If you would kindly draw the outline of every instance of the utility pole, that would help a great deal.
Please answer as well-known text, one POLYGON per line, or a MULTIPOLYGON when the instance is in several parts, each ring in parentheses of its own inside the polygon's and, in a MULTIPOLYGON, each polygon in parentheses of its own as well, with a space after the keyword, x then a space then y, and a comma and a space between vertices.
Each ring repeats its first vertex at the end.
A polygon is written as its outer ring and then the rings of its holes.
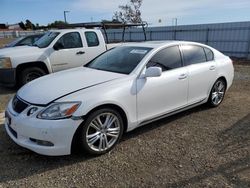
POLYGON ((172 24, 173 26, 177 26, 178 22, 178 19, 177 18, 173 18, 172 20, 172 24))
POLYGON ((71 12, 69 11, 64 11, 64 22, 67 23, 66 14, 67 13, 71 12))

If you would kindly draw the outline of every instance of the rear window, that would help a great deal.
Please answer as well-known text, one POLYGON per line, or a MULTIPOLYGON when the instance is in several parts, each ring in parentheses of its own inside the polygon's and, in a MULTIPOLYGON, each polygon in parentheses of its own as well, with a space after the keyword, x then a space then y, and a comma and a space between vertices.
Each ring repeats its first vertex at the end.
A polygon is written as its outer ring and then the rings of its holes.
POLYGON ((212 51, 213 50, 207 49, 209 48, 204 48, 205 53, 206 55, 207 61, 211 61, 214 60, 214 55, 212 51))
POLYGON ((99 41, 96 33, 94 32, 85 32, 85 36, 87 41, 88 47, 100 46, 99 45, 99 41))
POLYGON ((182 45, 182 50, 184 58, 184 61, 186 66, 188 65, 200 63, 208 61, 206 59, 206 57, 203 47, 198 46, 194 45, 182 45))

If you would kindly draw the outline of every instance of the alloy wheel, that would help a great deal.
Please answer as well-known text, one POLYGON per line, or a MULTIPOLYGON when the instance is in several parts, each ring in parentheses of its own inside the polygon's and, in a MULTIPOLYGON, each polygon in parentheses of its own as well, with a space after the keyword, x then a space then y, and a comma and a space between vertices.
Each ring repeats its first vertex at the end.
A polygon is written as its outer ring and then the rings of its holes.
POLYGON ((222 102, 225 92, 225 84, 222 80, 218 80, 214 85, 212 90, 211 97, 211 101, 213 104, 213 105, 217 106, 222 102))
POLYGON ((89 147, 93 150, 97 152, 101 152, 105 151, 109 149, 115 144, 119 137, 121 133, 121 127, 120 122, 118 118, 114 113, 109 112, 106 112, 96 115, 89 124, 86 133, 86 141, 89 147))

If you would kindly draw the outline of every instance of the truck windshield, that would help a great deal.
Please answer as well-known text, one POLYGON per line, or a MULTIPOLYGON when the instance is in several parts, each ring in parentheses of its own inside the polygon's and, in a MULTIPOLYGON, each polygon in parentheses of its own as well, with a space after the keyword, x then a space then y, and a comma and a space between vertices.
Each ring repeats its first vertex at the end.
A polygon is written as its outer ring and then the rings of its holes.
POLYGON ((100 70, 113 72, 125 74, 130 74, 140 62, 144 57, 152 48, 141 47, 129 46, 124 46, 122 47, 117 47, 110 50, 104 53, 96 58, 86 65, 84 66, 91 68, 100 70))
POLYGON ((44 48, 48 47, 51 43, 59 34, 59 32, 48 32, 44 35, 32 45, 35 46, 36 46, 40 48, 44 48))
POLYGON ((13 47, 20 41, 25 37, 19 37, 21 38, 17 38, 17 39, 13 41, 8 44, 5 45, 5 47, 13 47))

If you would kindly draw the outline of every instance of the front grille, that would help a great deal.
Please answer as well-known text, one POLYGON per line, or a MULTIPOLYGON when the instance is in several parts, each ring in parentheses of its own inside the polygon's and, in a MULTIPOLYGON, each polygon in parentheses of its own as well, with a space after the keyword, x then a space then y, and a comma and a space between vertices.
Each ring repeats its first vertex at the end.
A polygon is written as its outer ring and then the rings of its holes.
POLYGON ((28 107, 28 104, 19 99, 16 95, 13 99, 12 104, 12 106, 15 112, 20 113, 28 107))

